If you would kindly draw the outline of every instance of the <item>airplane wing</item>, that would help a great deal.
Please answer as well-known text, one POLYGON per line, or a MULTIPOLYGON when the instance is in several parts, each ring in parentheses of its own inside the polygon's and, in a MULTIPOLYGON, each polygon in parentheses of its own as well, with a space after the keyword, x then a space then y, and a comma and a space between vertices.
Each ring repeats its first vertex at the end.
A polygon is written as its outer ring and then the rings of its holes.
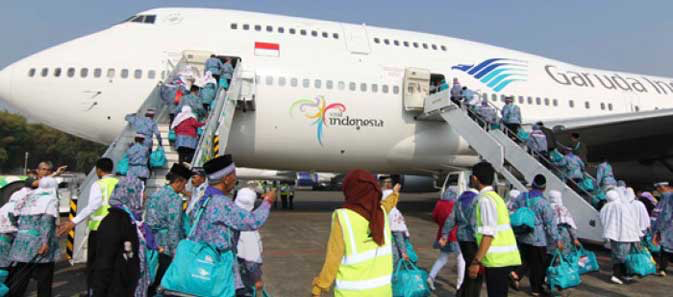
POLYGON ((592 163, 600 162, 601 157, 607 157, 611 163, 618 163, 619 170, 615 169, 618 177, 639 182, 648 183, 657 180, 671 180, 673 176, 673 109, 662 109, 653 111, 628 113, 578 118, 565 120, 545 121, 545 126, 553 128, 561 143, 569 143, 569 135, 573 132, 580 133, 582 140, 589 150, 588 160, 592 163))

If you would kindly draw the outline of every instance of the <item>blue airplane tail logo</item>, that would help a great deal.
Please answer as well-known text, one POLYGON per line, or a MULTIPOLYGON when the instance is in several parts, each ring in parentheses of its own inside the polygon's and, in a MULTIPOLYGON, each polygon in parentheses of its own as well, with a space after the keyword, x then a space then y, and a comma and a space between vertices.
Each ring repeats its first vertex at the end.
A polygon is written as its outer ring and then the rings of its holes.
POLYGON ((470 75, 479 80, 489 88, 496 92, 499 92, 504 89, 513 82, 522 81, 526 81, 528 76, 528 65, 527 61, 501 58, 493 58, 484 61, 478 64, 459 64, 451 67, 452 70, 457 70, 462 71, 470 75))

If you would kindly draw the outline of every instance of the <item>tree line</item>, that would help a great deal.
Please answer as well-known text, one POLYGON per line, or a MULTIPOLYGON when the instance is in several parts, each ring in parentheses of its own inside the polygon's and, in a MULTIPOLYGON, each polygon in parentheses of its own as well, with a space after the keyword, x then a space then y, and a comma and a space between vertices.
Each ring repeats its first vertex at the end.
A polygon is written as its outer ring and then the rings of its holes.
POLYGON ((28 169, 35 168, 39 162, 45 160, 52 161, 55 166, 68 165, 68 171, 72 171, 88 173, 93 167, 96 160, 105 152, 106 146, 85 140, 49 127, 42 124, 30 123, 22 116, 6 112, 0 112, 0 172, 20 172, 24 165, 26 151, 29 155, 28 169))

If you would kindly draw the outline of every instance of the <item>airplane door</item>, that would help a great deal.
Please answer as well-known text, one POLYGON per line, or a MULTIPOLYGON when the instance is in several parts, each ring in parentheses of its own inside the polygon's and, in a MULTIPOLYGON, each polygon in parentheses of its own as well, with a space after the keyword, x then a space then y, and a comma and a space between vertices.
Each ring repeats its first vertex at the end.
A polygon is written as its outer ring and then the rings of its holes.
POLYGON ((429 87, 431 74, 429 70, 417 68, 406 68, 403 87, 403 94, 404 106, 406 111, 423 111, 425 97, 429 96, 429 87))
POLYGON ((347 49, 354 54, 361 54, 368 55, 371 51, 367 30, 365 25, 357 25, 343 24, 344 35, 345 37, 347 49))

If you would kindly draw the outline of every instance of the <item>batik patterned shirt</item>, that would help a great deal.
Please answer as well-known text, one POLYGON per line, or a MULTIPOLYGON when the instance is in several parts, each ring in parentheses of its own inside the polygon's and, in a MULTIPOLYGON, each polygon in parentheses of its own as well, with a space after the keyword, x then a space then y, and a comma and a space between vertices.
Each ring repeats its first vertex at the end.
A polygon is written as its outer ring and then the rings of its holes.
POLYGON ((539 247, 547 247, 549 239, 554 243, 560 240, 557 226, 555 223, 555 214, 549 202, 545 199, 540 191, 534 190, 526 193, 522 193, 516 200, 513 205, 513 209, 516 210, 522 207, 529 207, 535 214, 535 227, 533 232, 517 235, 517 240, 523 243, 539 247))
POLYGON ((170 185, 166 185, 149 197, 146 207, 145 222, 152 230, 156 244, 160 247, 164 249, 164 254, 174 257, 179 241, 185 238, 182 222, 182 198, 174 190, 170 185))
POLYGON ((56 225, 56 217, 49 215, 43 214, 41 215, 32 215, 12 217, 16 222, 18 230, 9 253, 9 259, 14 262, 29 263, 45 263, 54 262, 58 254, 59 248, 55 233, 56 225), (41 246, 46 243, 50 246, 46 254, 36 257, 41 246))
POLYGON ((156 123, 153 119, 144 116, 142 117, 135 114, 126 115, 125 119, 133 128, 137 133, 145 135, 144 145, 151 149, 153 141, 153 135, 155 135, 160 145, 162 143, 162 139, 158 127, 156 123))
POLYGON ((127 176, 134 176, 140 178, 148 178, 149 176, 148 162, 149 158, 149 151, 147 147, 138 143, 134 143, 128 150, 127 153, 129 161, 129 167, 128 171, 127 176))
POLYGON ((660 207, 661 210, 654 222, 653 228, 654 232, 659 233, 661 237, 661 246, 666 252, 673 253, 673 192, 666 192, 662 193, 662 197, 658 204, 658 208, 660 207))
POLYGON ((476 224, 475 215, 475 206, 477 205, 478 199, 476 199, 477 193, 471 191, 463 192, 456 202, 452 211, 446 220, 442 229, 442 237, 447 237, 453 228, 457 226, 456 236, 458 241, 469 242, 475 242, 475 228, 476 224))

